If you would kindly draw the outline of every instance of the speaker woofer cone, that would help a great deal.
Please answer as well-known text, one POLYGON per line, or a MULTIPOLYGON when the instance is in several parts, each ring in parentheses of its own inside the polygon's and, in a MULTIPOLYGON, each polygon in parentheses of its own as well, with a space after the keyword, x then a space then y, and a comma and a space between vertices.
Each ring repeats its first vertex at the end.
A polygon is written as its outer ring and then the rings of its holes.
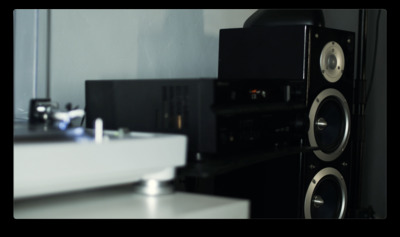
POLYGON ((334 41, 331 41, 326 44, 322 50, 320 57, 320 66, 321 72, 326 80, 329 82, 333 83, 338 81, 341 77, 343 73, 345 66, 345 59, 343 51, 341 47, 338 43, 334 41))
POLYGON ((314 152, 317 157, 324 161, 333 161, 343 152, 347 145, 350 134, 350 110, 344 97, 337 89, 330 88, 321 92, 314 100, 311 106, 309 114, 310 125, 308 133, 309 142, 312 147, 319 147, 314 152))
POLYGON ((324 218, 336 218, 340 219, 344 218, 347 206, 347 189, 346 184, 343 177, 338 170, 330 167, 323 169, 316 174, 313 178, 308 187, 305 198, 304 207, 304 214, 305 218, 309 219, 324 218))

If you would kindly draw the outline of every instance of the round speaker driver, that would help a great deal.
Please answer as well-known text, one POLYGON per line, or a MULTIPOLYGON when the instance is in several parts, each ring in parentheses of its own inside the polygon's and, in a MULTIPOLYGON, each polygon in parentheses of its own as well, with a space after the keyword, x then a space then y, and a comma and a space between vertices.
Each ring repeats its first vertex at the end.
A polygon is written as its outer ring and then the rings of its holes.
POLYGON ((314 176, 309 185, 306 194, 304 201, 304 216, 306 219, 335 218, 340 219, 344 218, 346 212, 347 206, 347 187, 344 178, 338 170, 332 167, 328 167, 321 170, 314 176))
POLYGON ((334 83, 338 81, 341 77, 343 73, 345 66, 345 59, 343 51, 341 47, 338 43, 334 41, 331 41, 326 44, 322 50, 320 57, 320 66, 321 72, 326 80, 329 82, 334 83))
POLYGON ((311 146, 320 148, 312 152, 320 159, 327 162, 333 161, 340 156, 346 147, 349 140, 351 121, 350 117, 351 117, 350 111, 346 100, 342 93, 333 88, 328 88, 319 93, 312 103, 309 113, 309 118, 310 124, 308 132, 308 138, 311 146))

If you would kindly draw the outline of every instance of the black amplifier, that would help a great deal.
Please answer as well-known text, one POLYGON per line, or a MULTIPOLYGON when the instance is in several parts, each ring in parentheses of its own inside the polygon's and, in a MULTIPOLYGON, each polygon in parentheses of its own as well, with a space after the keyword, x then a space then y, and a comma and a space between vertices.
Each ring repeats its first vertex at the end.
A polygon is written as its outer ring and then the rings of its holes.
POLYGON ((308 128, 304 99, 304 83, 284 81, 254 80, 236 80, 196 79, 190 79, 154 79, 132 80, 89 80, 85 81, 86 117, 86 128, 93 128, 93 123, 96 118, 102 118, 105 129, 127 128, 134 131, 173 133, 186 134, 189 140, 188 145, 189 157, 194 157, 205 154, 216 154, 252 150, 266 150, 284 146, 298 146, 301 137, 308 128))

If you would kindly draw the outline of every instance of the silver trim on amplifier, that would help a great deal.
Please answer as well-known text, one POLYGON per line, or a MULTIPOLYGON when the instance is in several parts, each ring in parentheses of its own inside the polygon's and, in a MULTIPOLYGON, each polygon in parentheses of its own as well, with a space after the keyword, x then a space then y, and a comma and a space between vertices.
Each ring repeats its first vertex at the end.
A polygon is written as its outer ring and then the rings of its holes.
POLYGON ((343 73, 345 66, 345 59, 343 51, 341 47, 338 43, 334 41, 331 41, 326 44, 322 50, 320 57, 320 66, 321 72, 326 80, 329 82, 334 83, 338 81, 341 77, 343 73))
POLYGON ((323 198, 318 195, 314 195, 314 191, 318 186, 321 180, 322 179, 327 176, 330 175, 334 176, 337 180, 340 186, 342 198, 342 203, 339 214, 337 218, 340 219, 344 218, 347 206, 347 189, 345 181, 343 177, 339 171, 332 167, 328 167, 319 171, 313 178, 308 187, 305 198, 304 205, 304 215, 307 220, 312 218, 311 214, 311 210, 312 206, 318 208, 324 204, 323 198))
POLYGON ((346 100, 342 93, 337 90, 333 88, 328 88, 319 93, 312 103, 309 114, 309 118, 310 124, 308 132, 308 137, 311 147, 318 147, 318 145, 315 136, 314 124, 317 124, 317 128, 323 129, 330 124, 326 122, 324 118, 325 123, 324 124, 321 118, 316 118, 316 114, 318 110, 320 103, 330 96, 334 97, 339 101, 343 108, 345 119, 345 124, 344 133, 339 145, 336 150, 330 153, 326 153, 321 150, 314 150, 315 155, 322 160, 327 162, 335 160, 344 150, 346 148, 350 135, 350 111, 346 100))

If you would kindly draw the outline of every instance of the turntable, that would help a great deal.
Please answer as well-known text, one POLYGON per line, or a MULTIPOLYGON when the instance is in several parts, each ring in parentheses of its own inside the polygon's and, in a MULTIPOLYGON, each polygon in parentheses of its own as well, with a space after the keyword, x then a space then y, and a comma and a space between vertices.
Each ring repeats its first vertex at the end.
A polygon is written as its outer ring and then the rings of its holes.
MULTIPOLYGON (((46 121, 25 123, 14 123, 14 144, 13 148, 14 156, 14 199, 19 199, 57 193, 119 184, 136 183, 136 191, 150 195, 154 195, 171 192, 172 186, 167 184, 175 178, 175 168, 185 165, 187 137, 183 135, 174 135, 154 133, 131 132, 124 129, 103 131, 102 120, 97 120, 95 129, 86 129, 82 127, 58 126, 61 119, 55 119, 56 112, 49 112, 51 107, 47 101, 47 105, 31 105, 36 112, 42 111, 40 118, 53 118, 46 121)), ((79 110, 71 111, 63 115, 79 114, 79 110)), ((69 121, 68 117, 63 121, 69 121)))

